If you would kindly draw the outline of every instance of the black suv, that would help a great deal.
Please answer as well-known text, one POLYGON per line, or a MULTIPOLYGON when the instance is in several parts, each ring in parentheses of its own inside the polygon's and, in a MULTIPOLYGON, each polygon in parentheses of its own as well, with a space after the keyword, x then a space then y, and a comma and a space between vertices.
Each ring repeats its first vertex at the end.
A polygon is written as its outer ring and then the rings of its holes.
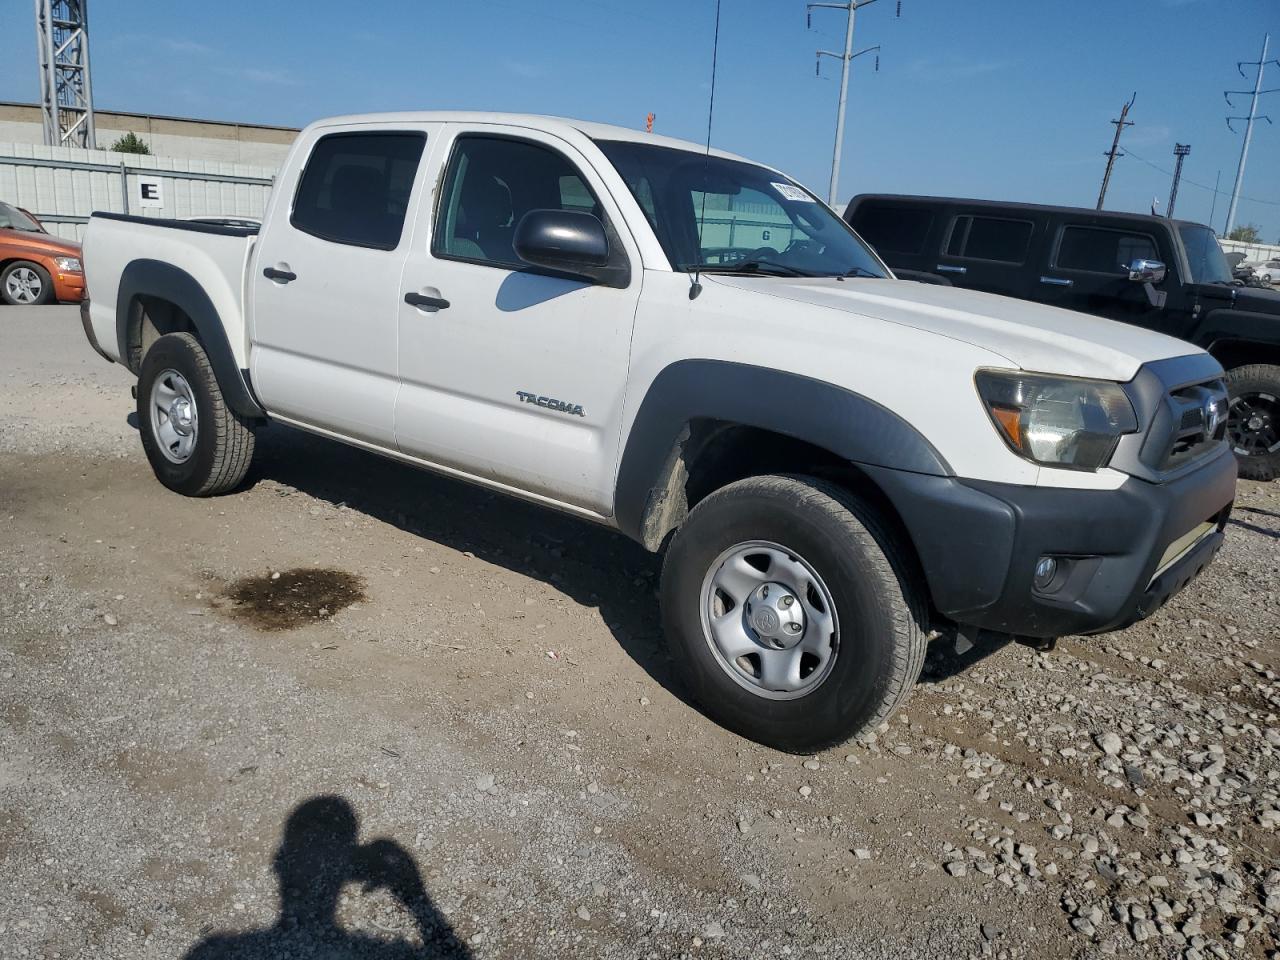
POLYGON ((1225 367, 1231 399, 1228 431, 1244 477, 1260 480, 1280 478, 1280 292, 1243 286, 1237 283, 1209 226, 1152 216, 1040 205, 900 195, 859 195, 851 201, 844 217, 901 278, 943 283, 1039 302, 1135 324, 1187 340, 1209 351, 1225 367))

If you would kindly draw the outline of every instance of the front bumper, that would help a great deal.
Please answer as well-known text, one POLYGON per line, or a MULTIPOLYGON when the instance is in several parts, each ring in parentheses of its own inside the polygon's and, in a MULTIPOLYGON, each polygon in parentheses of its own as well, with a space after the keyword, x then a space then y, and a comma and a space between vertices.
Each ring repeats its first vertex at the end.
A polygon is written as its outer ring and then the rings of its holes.
POLYGON ((56 301, 66 303, 77 303, 83 300, 85 293, 85 278, 83 273, 69 273, 58 271, 55 264, 52 275, 54 294, 56 301))
POLYGON ((916 548, 936 610, 957 623, 1020 636, 1043 638, 1119 630, 1154 612, 1198 574, 1219 550, 1235 494, 1236 464, 1226 445, 1190 472, 1162 484, 1131 478, 1116 490, 1087 490, 1020 486, 867 468, 897 509, 916 548), (1033 589, 1034 567, 1043 555, 1057 558, 1065 573, 1047 592, 1033 589))

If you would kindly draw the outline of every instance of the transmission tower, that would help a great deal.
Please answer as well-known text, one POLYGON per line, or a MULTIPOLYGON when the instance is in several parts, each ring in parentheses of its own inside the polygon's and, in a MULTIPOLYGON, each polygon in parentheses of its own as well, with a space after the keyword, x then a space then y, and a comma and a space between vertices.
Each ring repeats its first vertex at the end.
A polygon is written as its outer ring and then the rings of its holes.
POLYGON ((1232 95, 1251 95, 1250 108, 1247 116, 1226 118, 1229 128, 1234 132, 1233 121, 1245 121, 1243 144, 1236 177, 1228 212, 1223 236, 1229 235, 1233 228, 1255 120, 1262 119, 1271 124, 1269 116, 1257 116, 1258 99, 1261 95, 1278 92, 1280 88, 1262 90, 1265 67, 1270 63, 1280 65, 1280 60, 1267 60, 1270 36, 1266 34, 1264 38, 1260 61, 1238 63, 1237 68, 1243 78, 1248 79, 1243 69, 1246 64, 1258 66, 1253 91, 1225 91, 1224 96, 1229 106, 1234 109, 1231 99, 1232 95))
POLYGON ((1175 144, 1174 154, 1176 161, 1171 191, 1166 210, 1166 217, 1172 219, 1181 178, 1184 158, 1190 153, 1190 144, 1175 144))
MULTIPOLYGON (((876 52, 876 71, 879 67, 879 44, 856 52, 853 51, 853 39, 857 11, 876 0, 843 0, 843 2, 811 2, 806 5, 807 24, 812 27, 812 11, 816 8, 840 9, 846 13, 846 29, 843 53, 821 50, 817 52, 816 72, 820 75, 821 58, 825 56, 840 60, 842 64, 841 86, 837 118, 829 192, 829 204, 834 208, 838 202, 837 192, 847 105, 849 69, 852 60, 866 53, 876 52)), ((901 0, 896 1, 896 16, 901 17, 901 0)))
POLYGON ((35 0, 36 24, 45 144, 56 146, 69 146, 93 149, 95 145, 95 129, 90 76, 87 0, 35 0))

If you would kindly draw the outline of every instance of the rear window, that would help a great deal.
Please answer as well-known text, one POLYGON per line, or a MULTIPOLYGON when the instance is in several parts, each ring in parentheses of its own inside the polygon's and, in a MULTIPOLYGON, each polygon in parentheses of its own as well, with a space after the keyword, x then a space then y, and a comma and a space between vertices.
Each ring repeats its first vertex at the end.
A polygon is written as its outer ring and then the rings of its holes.
POLYGON ((290 221, 296 229, 332 242, 388 250, 396 249, 400 241, 412 188, 426 136, 418 132, 335 133, 318 140, 301 177, 290 221))
POLYGON ((1128 275, 1128 264, 1137 259, 1158 259, 1156 242, 1149 235, 1114 229, 1077 226, 1063 228, 1056 258, 1056 267, 1063 269, 1097 273, 1128 275))
POLYGON ((860 206, 855 212, 852 227, 879 252, 913 255, 922 253, 933 221, 933 211, 919 207, 871 204, 860 206))
POLYGON ((960 216, 953 222, 946 249, 947 255, 959 258, 984 260, 1020 264, 1025 261, 1033 230, 1033 223, 1026 221, 978 216, 960 216))

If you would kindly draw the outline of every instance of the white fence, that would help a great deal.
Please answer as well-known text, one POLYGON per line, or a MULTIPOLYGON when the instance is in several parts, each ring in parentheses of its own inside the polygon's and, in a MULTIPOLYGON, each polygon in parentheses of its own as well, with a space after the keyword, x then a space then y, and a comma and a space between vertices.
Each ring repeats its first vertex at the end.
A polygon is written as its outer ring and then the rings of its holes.
POLYGON ((28 210, 44 223, 49 231, 73 240, 81 240, 90 212, 103 211, 167 218, 202 216, 235 216, 262 217, 276 170, 228 162, 189 160, 93 150, 0 142, 0 200, 28 210))

